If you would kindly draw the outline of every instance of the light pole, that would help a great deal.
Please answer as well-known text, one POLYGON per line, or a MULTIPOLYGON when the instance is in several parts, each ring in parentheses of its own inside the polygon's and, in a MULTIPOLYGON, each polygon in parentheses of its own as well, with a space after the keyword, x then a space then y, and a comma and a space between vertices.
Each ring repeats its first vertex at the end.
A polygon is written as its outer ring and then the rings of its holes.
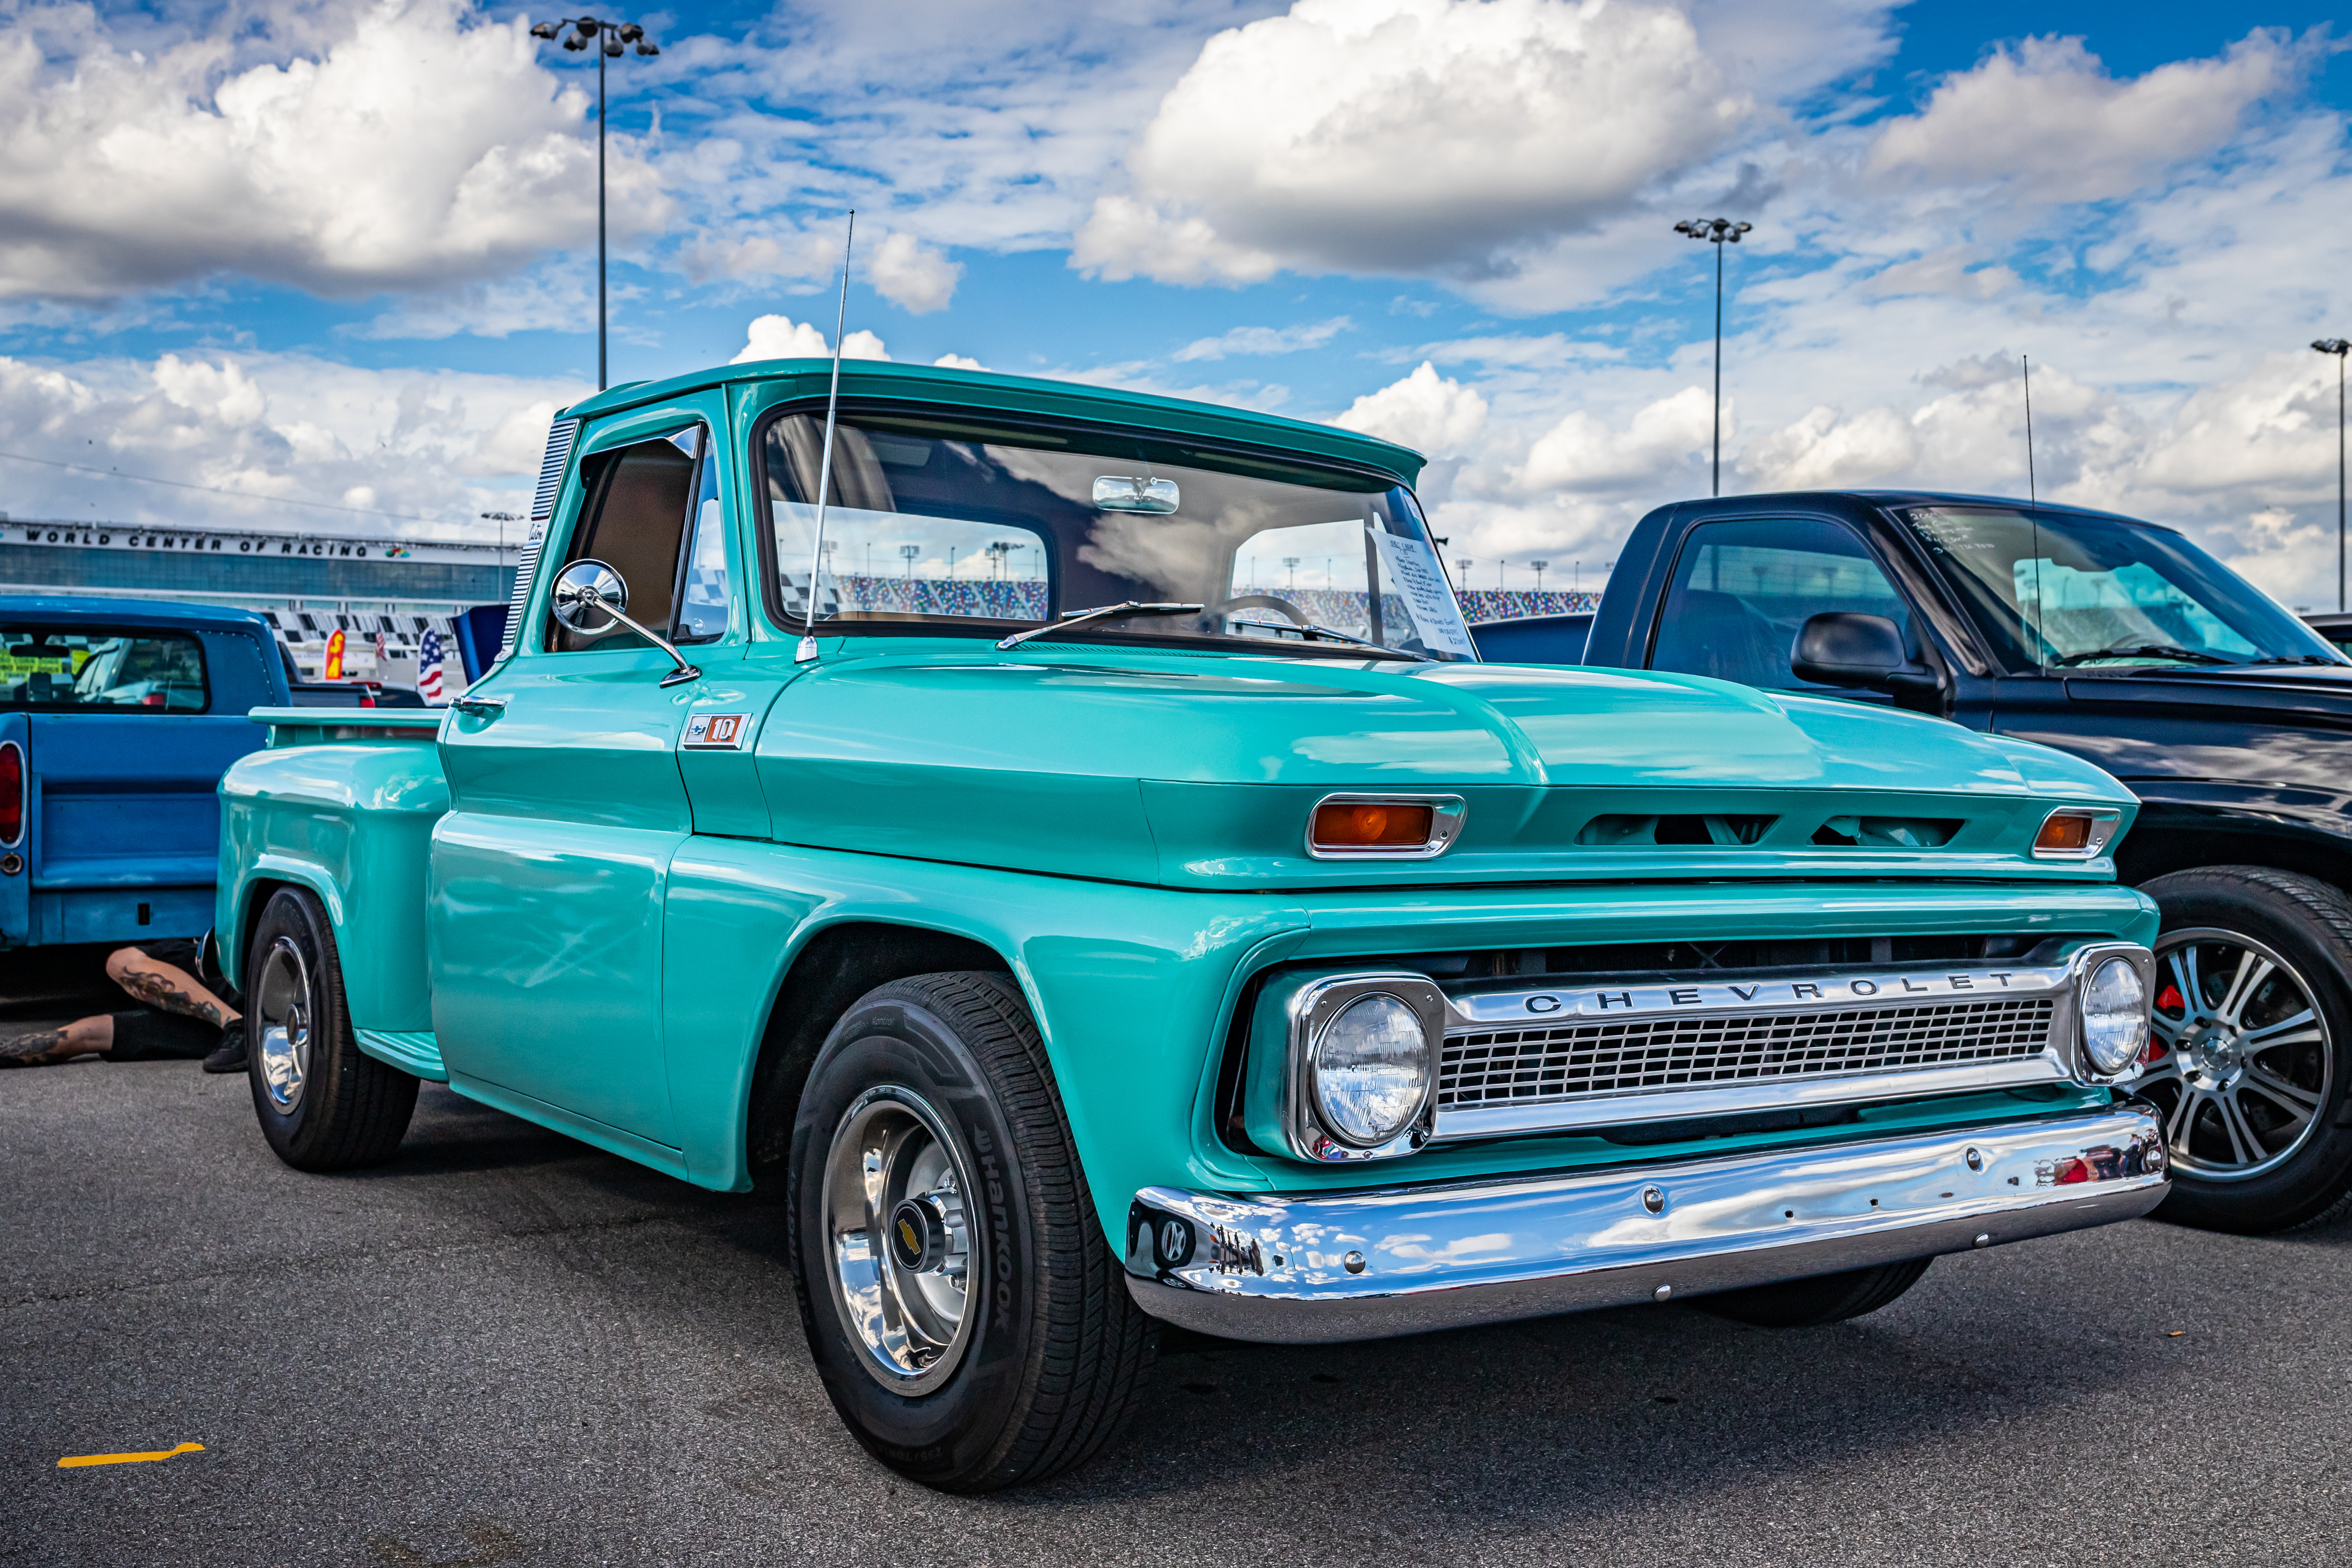
POLYGON ((2315 341, 2311 345, 2315 351, 2337 357, 2339 374, 2339 509, 2338 612, 2346 610, 2346 494, 2345 369, 2347 353, 2352 352, 2352 342, 2341 338, 2315 341))
POLYGON ((920 546, 913 544, 904 544, 898 548, 906 564, 905 575, 910 581, 912 566, 922 552, 920 546))
POLYGON ((1696 219, 1676 223, 1675 231, 1692 238, 1708 241, 1715 246, 1716 279, 1713 474, 1711 494, 1720 495, 1720 445, 1721 353, 1723 280, 1723 245, 1737 242, 1754 226, 1748 223, 1718 217, 1706 220, 1696 219))
POLYGON ((478 513, 480 520, 494 521, 499 523, 499 538, 500 563, 504 563, 504 544, 503 538, 505 523, 521 520, 520 515, 500 510, 478 513))
POLYGON ((573 53, 593 47, 598 54, 598 370, 600 391, 608 385, 606 331, 606 196, 605 186, 606 58, 621 57, 631 44, 639 57, 658 56, 658 47, 637 24, 583 16, 533 24, 530 34, 543 40, 553 39, 567 27, 572 30, 563 38, 563 48, 573 53))

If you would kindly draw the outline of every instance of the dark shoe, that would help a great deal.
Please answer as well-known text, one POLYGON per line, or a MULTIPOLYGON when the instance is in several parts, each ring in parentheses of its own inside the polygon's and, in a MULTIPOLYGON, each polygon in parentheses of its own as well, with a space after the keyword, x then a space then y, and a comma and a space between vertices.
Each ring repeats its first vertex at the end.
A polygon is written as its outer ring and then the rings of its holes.
POLYGON ((246 1071, 247 1065, 247 1049, 245 1020, 241 1017, 224 1027, 220 1045, 202 1060, 202 1068, 205 1073, 221 1074, 246 1071))

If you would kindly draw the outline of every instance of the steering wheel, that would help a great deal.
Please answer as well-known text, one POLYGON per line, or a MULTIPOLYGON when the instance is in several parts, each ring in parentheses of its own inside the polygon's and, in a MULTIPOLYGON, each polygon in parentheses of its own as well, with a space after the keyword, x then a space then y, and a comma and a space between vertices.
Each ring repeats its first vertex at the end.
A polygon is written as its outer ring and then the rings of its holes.
POLYGON ((1234 596, 1211 605, 1202 613, 1195 626, 1204 634, 1213 635, 1228 611, 1243 608, 1265 608, 1276 610, 1297 626, 1306 626, 1314 624, 1292 604, 1277 596, 1261 594, 1234 596))

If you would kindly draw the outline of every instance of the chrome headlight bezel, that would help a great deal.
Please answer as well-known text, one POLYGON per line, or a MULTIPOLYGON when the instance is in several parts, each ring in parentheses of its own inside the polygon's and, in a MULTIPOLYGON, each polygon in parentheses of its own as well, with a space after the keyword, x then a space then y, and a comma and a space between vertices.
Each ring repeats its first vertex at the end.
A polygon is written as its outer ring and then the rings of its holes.
POLYGON ((1425 975, 1406 972, 1331 976, 1305 986, 1290 999, 1281 1122, 1286 1152, 1300 1159, 1323 1163, 1389 1159, 1415 1152, 1429 1140, 1447 1010, 1444 994, 1425 975), (1317 1091, 1315 1051, 1326 1030, 1354 1005, 1377 994, 1391 996, 1410 1010, 1421 1025, 1424 1064, 1423 1091, 1415 1109, 1394 1135, 1376 1144, 1360 1143, 1328 1122, 1317 1091))
POLYGON ((2155 993, 2155 958, 2150 949, 2129 943, 2099 943, 2084 948, 2071 956, 2074 980, 2067 994, 2072 1015, 2068 1035, 2072 1047, 2074 1071, 2082 1081, 2112 1086, 2137 1079, 2143 1070, 2147 1047, 2153 1036, 2152 1005, 2155 993), (2108 964, 2124 962, 2134 971, 2139 983, 2144 1023, 2139 1041, 2123 1066, 2111 1069, 2101 1067, 2093 1057, 2089 1037, 2089 993, 2098 975, 2108 964))

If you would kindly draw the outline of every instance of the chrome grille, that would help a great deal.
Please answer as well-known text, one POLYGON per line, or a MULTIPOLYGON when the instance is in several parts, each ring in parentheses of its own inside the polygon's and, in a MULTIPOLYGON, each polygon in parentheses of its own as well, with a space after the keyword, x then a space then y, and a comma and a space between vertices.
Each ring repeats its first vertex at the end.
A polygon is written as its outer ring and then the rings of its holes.
POLYGON ((2021 1059, 2041 1054, 2051 1034, 2056 1002, 2046 995, 1889 1006, 1690 1016, 1656 1016, 1450 1035, 1444 1042, 1436 1105, 1443 1109, 1563 1100, 1647 1090, 1759 1081, 1802 1079, 2021 1059))

